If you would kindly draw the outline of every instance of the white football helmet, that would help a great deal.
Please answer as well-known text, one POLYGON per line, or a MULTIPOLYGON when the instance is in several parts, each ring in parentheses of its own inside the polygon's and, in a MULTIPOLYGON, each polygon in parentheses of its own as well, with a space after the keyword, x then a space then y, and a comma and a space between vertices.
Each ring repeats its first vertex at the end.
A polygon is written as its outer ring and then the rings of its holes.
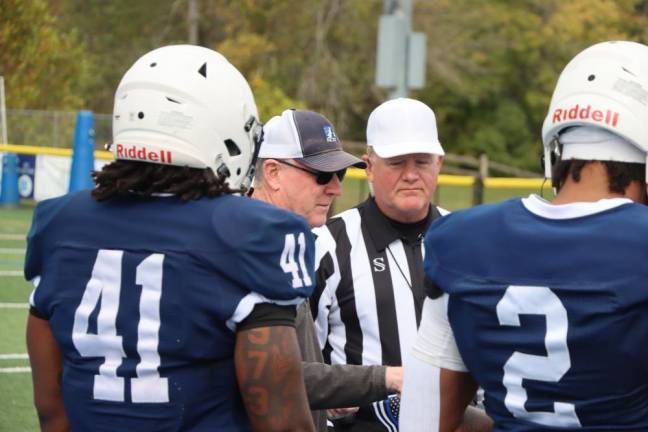
POLYGON ((262 136, 262 130, 252 92, 245 78, 224 56, 208 48, 189 45, 175 45, 156 49, 140 57, 124 75, 116 91, 113 114, 113 140, 111 151, 116 159, 122 159, 198 168, 211 168, 215 173, 225 177, 230 188, 249 187, 253 173, 254 164, 262 136))
POLYGON ((560 133, 573 126, 592 126, 613 133, 623 140, 609 140, 604 143, 579 146, 578 150, 572 150, 568 156, 563 155, 563 159, 575 159, 646 163, 646 155, 648 151, 648 46, 634 42, 622 41, 610 41, 596 44, 582 51, 569 62, 561 73, 553 94, 548 113, 544 121, 542 132, 544 152, 545 177, 551 179, 552 153, 557 151, 560 133))

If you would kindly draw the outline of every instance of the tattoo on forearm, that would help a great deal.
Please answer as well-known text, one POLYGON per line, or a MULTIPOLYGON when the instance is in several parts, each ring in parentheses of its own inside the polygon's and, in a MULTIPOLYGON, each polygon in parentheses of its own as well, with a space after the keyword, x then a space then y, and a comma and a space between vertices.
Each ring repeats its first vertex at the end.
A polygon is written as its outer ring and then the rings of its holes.
POLYGON ((289 333, 294 331, 289 327, 274 326, 244 331, 237 335, 237 376, 241 392, 246 404, 252 425, 262 425, 279 428, 300 412, 306 409, 303 379, 301 371, 301 357, 294 337, 289 333))
POLYGON ((253 374, 253 378, 257 379, 261 378, 262 375, 267 363, 268 357, 268 353, 255 351, 248 353, 248 358, 253 361, 256 361, 256 366, 253 374))

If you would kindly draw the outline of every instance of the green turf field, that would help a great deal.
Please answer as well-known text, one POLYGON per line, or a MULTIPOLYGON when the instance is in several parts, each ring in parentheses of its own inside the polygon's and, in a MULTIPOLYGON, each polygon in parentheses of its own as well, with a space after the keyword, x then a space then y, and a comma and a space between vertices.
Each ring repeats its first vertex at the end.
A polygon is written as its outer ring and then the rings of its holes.
POLYGON ((28 204, 15 209, 0 208, 0 327, 2 334, 0 341, 0 403, 3 413, 0 417, 0 431, 38 431, 38 422, 32 402, 32 390, 25 344, 25 325, 28 312, 27 305, 31 287, 22 277, 22 270, 24 259, 25 239, 30 223, 33 206, 28 204))
MULTIPOLYGON (((24 259, 25 237, 30 225, 33 204, 25 203, 15 209, 0 208, 0 327, 2 334, 0 341, 0 403, 3 413, 0 417, 0 431, 22 432, 38 430, 38 422, 32 402, 32 394, 31 379, 25 344, 25 323, 28 312, 27 304, 31 286, 23 280, 22 270, 24 259)), ((440 186, 435 197, 436 203, 450 211, 472 206, 472 188, 457 186, 440 186)), ((343 196, 337 199, 335 206, 336 212, 352 207, 367 196, 368 190, 365 182, 361 180, 349 179, 344 182, 343 196)), ((516 196, 525 196, 538 190, 500 189, 485 191, 485 202, 496 202, 516 196)))

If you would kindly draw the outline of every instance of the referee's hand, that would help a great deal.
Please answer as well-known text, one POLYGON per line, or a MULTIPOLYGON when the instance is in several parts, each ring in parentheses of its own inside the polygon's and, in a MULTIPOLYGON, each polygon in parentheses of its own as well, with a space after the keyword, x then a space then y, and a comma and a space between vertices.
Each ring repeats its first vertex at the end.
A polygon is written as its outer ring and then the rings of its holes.
POLYGON ((359 407, 347 407, 349 408, 344 408, 328 409, 327 412, 327 417, 331 420, 337 420, 350 415, 353 414, 359 410, 359 407))
POLYGON ((403 376, 403 367, 387 367, 385 374, 385 383, 388 393, 396 393, 400 394, 402 392, 403 376))

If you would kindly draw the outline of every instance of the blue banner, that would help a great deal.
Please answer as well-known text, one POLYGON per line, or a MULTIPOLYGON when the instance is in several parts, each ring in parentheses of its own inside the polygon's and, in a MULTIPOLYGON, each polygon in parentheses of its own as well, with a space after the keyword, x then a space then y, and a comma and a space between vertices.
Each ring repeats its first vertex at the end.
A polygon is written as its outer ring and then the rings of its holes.
POLYGON ((34 195, 34 183, 35 163, 36 157, 33 155, 28 155, 18 154, 18 166, 17 170, 18 176, 18 189, 21 198, 33 199, 34 195))

